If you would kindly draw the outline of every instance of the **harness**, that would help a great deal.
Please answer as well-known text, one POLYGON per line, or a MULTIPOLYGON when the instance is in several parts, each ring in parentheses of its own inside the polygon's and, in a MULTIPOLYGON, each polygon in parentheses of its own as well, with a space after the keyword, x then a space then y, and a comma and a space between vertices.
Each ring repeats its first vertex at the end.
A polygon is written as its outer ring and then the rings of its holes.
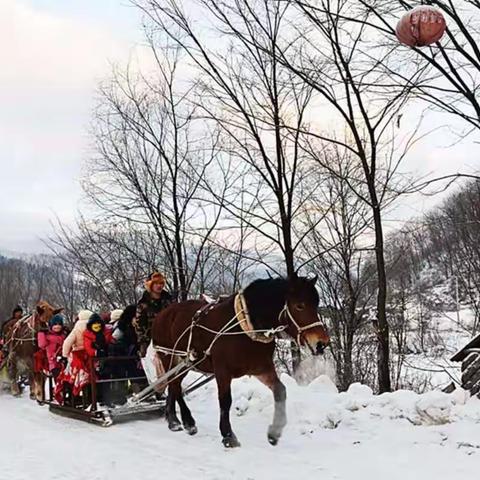
POLYGON ((8 340, 4 345, 5 346, 14 341, 18 343, 29 342, 35 342, 35 334, 36 334, 34 326, 35 322, 35 314, 28 315, 20 319, 16 322, 12 328, 12 331, 8 340), (24 325, 28 326, 31 336, 21 337, 16 336, 18 332, 24 325))
POLYGON ((299 346, 302 333, 312 328, 323 325, 320 320, 304 326, 300 326, 289 309, 287 300, 278 316, 279 326, 271 329, 255 329, 251 321, 246 302, 242 290, 234 297, 234 305, 235 315, 218 331, 209 328, 199 323, 199 319, 219 305, 220 299, 213 303, 208 303, 195 312, 190 325, 184 330, 175 343, 174 347, 170 348, 158 346, 153 346, 155 351, 169 355, 184 357, 197 364, 204 360, 211 352, 212 347, 220 337, 228 335, 241 335, 246 334, 251 340, 262 343, 270 343, 274 340, 275 336, 288 328, 288 320, 291 321, 297 330, 297 343, 299 346), (215 335, 209 346, 205 351, 203 357, 199 360, 197 355, 191 347, 194 328, 199 328, 209 332, 215 335), (177 349, 178 342, 188 333, 188 339, 187 348, 185 351, 177 349), (240 325, 241 331, 230 331, 240 325), (282 321, 282 317, 286 317, 286 321, 282 321))
POLYGON ((10 338, 3 344, 3 349, 8 351, 0 366, 1 369, 6 364, 10 364, 12 357, 15 352, 15 347, 24 343, 36 342, 35 319, 36 312, 32 314, 24 316, 20 319, 13 325, 12 330, 10 334, 10 338), (27 326, 29 335, 25 336, 17 336, 19 332, 23 326, 27 326))
POLYGON ((280 330, 274 329, 265 331, 263 330, 255 330, 250 318, 246 302, 242 290, 235 296, 234 303, 234 307, 239 324, 243 331, 245 333, 254 341, 265 343, 271 343, 274 339, 275 333, 285 330, 286 326, 285 326, 280 330))
POLYGON ((318 321, 304 326, 303 327, 299 325, 290 311, 288 307, 288 303, 285 301, 285 305, 279 315, 279 319, 285 312, 287 316, 294 325, 297 330, 297 343, 300 347, 300 338, 303 332, 312 328, 318 327, 319 326, 323 326, 323 323, 320 318, 320 316, 317 312, 318 321))

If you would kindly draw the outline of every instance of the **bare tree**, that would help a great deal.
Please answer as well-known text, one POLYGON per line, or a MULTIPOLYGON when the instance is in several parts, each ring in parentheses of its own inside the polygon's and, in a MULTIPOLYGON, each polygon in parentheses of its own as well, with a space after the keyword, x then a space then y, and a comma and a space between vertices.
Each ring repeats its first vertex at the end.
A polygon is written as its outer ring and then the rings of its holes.
POLYGON ((83 305, 94 309, 103 308, 119 308, 137 302, 143 282, 150 272, 157 268, 162 268, 166 263, 165 258, 161 256, 161 247, 159 239, 152 231, 145 229, 140 230, 134 226, 129 226, 127 221, 120 224, 109 225, 104 221, 87 221, 81 216, 74 232, 59 223, 57 230, 57 235, 50 240, 49 246, 65 267, 70 269, 78 279, 78 283, 83 283, 90 286, 88 302, 83 305))
POLYGON ((9 317, 14 306, 18 304, 24 309, 24 313, 29 313, 39 300, 46 300, 53 305, 63 307, 67 319, 71 319, 77 308, 81 304, 82 290, 77 282, 73 273, 57 257, 42 254, 29 257, 24 259, 0 257, 0 324, 9 317))
MULTIPOLYGON (((358 166, 350 154, 334 146, 321 152, 324 157, 322 163, 335 164, 336 174, 324 172, 319 169, 311 175, 311 181, 316 181, 320 177, 325 178, 321 187, 310 200, 305 216, 305 221, 309 223, 315 222, 315 217, 311 220, 311 210, 326 210, 325 222, 313 228, 304 247, 308 251, 307 258, 314 258, 308 264, 308 270, 318 276, 323 316, 327 319, 333 344, 332 353, 335 361, 337 377, 340 388, 344 390, 360 376, 353 361, 359 333, 372 327, 367 312, 372 295, 367 288, 376 285, 376 278, 371 269, 365 269, 365 261, 371 255, 369 235, 371 219, 370 211, 367 204, 359 198, 342 178, 355 176, 354 171, 358 166), (315 255, 319 250, 322 255, 315 255)), ((374 292, 375 288, 370 288, 370 292, 374 292)))
POLYGON ((333 124, 337 123, 341 129, 333 135, 327 135, 323 132, 309 131, 310 138, 323 142, 332 143, 349 152, 357 159, 361 169, 361 177, 343 179, 370 208, 374 230, 374 248, 378 286, 376 307, 378 350, 378 384, 381 392, 391 390, 389 366, 389 329, 386 311, 387 285, 384 252, 384 237, 382 221, 382 209, 392 193, 400 193, 403 188, 394 185, 395 175, 414 136, 408 136, 401 145, 396 138, 395 125, 401 110, 406 104, 413 87, 424 72, 419 68, 412 71, 408 82, 402 85, 391 82, 389 68, 380 69, 377 65, 390 66, 394 61, 392 50, 387 47, 380 48, 375 42, 375 29, 369 29, 369 17, 373 13, 360 10, 357 3, 347 0, 320 0, 314 4, 297 0, 292 0, 300 16, 295 25, 297 36, 293 46, 275 51, 280 61, 306 83, 323 102, 333 124))
POLYGON ((165 44, 160 49, 151 43, 151 49, 155 63, 155 74, 150 76, 132 73, 130 69, 124 72, 116 70, 110 82, 102 85, 99 92, 99 101, 93 128, 96 154, 89 163, 84 188, 90 198, 108 220, 118 223, 123 222, 124 227, 134 226, 138 229, 151 229, 156 235, 167 275, 171 280, 174 293, 181 299, 185 299, 198 270, 200 256, 208 238, 219 221, 222 208, 221 202, 207 202, 201 187, 202 182, 208 182, 220 198, 226 186, 219 183, 224 176, 209 176, 215 162, 217 136, 194 120, 194 109, 187 98, 190 93, 177 79, 177 71, 181 66, 179 48, 165 44), (197 260, 191 258, 194 252, 190 247, 194 236, 196 240, 197 260))
MULTIPOLYGON (((439 8, 445 15, 448 27, 444 38, 433 46, 425 48, 400 46, 395 37, 395 28, 399 17, 419 3, 408 0, 358 0, 364 12, 368 12, 368 17, 358 17, 356 21, 366 21, 370 27, 381 33, 380 42, 390 44, 398 59, 396 67, 389 69, 392 80, 402 84, 408 84, 413 88, 415 94, 436 109, 454 115, 464 121, 465 128, 459 133, 461 137, 480 128, 480 104, 477 92, 480 86, 480 51, 479 47, 480 5, 477 0, 429 0, 421 3, 439 8), (428 74, 419 82, 414 82, 404 73, 411 70, 411 64, 428 66, 428 74)), ((353 19, 349 12, 344 13, 353 19)))
POLYGON ((226 211, 235 218, 243 220, 257 235, 253 249, 271 251, 271 260, 266 266, 272 268, 275 253, 282 255, 282 269, 290 276, 296 271, 296 254, 306 232, 297 232, 294 225, 309 192, 299 186, 306 172, 304 166, 305 154, 300 147, 301 131, 306 128, 306 111, 311 99, 312 88, 305 83, 299 82, 291 72, 283 67, 274 54, 281 39, 282 31, 285 27, 287 8, 279 2, 242 1, 234 2, 207 0, 196 2, 173 0, 141 0, 133 2, 144 11, 153 26, 169 36, 188 56, 200 75, 201 95, 197 102, 202 115, 216 122, 223 134, 222 149, 235 163, 239 176, 233 184, 242 184, 223 201, 226 211), (201 12, 202 23, 223 40, 212 42, 207 31, 187 14, 191 8, 201 12), (243 192, 243 202, 238 200, 243 192))

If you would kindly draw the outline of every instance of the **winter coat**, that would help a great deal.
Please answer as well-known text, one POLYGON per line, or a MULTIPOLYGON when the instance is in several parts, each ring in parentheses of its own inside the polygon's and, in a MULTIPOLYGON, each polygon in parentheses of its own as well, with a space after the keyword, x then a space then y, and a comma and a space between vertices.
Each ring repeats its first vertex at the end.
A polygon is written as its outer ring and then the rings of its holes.
POLYGON ((61 366, 57 361, 57 357, 61 354, 62 350, 62 346, 65 340, 66 336, 66 332, 64 331, 57 333, 50 330, 43 330, 38 333, 37 339, 38 347, 45 352, 48 362, 48 370, 50 371, 61 366))
POLYGON ((72 351, 84 350, 84 339, 83 334, 86 330, 88 321, 86 320, 78 320, 75 324, 73 329, 64 341, 62 351, 62 357, 68 357, 72 351))
POLYGON ((156 315, 173 301, 172 295, 163 289, 159 299, 152 298, 150 291, 145 291, 137 306, 136 316, 133 322, 139 345, 148 345, 151 340, 151 332, 153 321, 156 315))
POLYGON ((108 355, 108 345, 113 342, 112 331, 110 328, 104 327, 103 330, 97 333, 87 329, 83 332, 84 347, 86 354, 91 357, 104 356, 108 355))

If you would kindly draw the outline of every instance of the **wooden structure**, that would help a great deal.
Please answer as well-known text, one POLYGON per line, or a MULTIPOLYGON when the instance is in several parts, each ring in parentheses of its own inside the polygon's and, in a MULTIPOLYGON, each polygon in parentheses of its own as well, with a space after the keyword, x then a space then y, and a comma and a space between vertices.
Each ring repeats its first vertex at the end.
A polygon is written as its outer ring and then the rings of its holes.
POLYGON ((461 370, 462 374, 461 381, 462 382, 461 387, 471 392, 472 397, 476 395, 480 397, 480 335, 479 335, 473 339, 464 347, 451 358, 451 362, 461 362, 461 370))
MULTIPOLYGON (((168 385, 169 379, 176 376, 180 370, 189 370, 189 366, 185 362, 177 366, 168 372, 136 394, 127 395, 127 386, 133 382, 144 382, 146 385, 148 381, 146 376, 97 379, 95 372, 94 362, 90 363, 90 382, 77 397, 70 395, 63 404, 59 404, 54 398, 53 392, 54 388, 52 376, 46 378, 47 391, 43 403, 48 404, 51 412, 60 415, 93 423, 107 427, 120 420, 126 420, 149 414, 163 415, 166 407, 166 401, 165 397, 157 398, 155 387, 159 385, 168 385), (115 388, 116 394, 116 402, 107 404, 98 401, 100 387, 104 392, 116 386, 121 388, 115 388), (123 395, 121 386, 124 388, 123 395), (118 395, 120 389, 120 399, 118 395)), ((188 394, 212 380, 214 375, 199 378, 185 389, 184 394, 188 394)), ((94 360, 103 363, 108 362, 112 363, 133 360, 138 360, 138 357, 107 357, 94 360)))

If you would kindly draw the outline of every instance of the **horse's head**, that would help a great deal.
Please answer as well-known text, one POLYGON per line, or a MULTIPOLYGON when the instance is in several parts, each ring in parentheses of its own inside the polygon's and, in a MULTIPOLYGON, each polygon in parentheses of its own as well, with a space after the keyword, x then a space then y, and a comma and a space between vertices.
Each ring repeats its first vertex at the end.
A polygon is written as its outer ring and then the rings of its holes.
POLYGON ((56 314, 61 312, 64 308, 55 308, 51 306, 48 302, 42 300, 37 304, 36 309, 36 322, 44 326, 48 325, 49 320, 56 314))
POLYGON ((285 306, 281 314, 283 318, 281 320, 287 325, 286 332, 292 337, 297 339, 297 344, 307 346, 311 351, 315 355, 321 354, 329 343, 330 339, 325 327, 321 321, 318 312, 319 296, 315 286, 317 278, 310 279, 303 277, 298 277, 295 275, 288 280, 288 285, 285 306))

